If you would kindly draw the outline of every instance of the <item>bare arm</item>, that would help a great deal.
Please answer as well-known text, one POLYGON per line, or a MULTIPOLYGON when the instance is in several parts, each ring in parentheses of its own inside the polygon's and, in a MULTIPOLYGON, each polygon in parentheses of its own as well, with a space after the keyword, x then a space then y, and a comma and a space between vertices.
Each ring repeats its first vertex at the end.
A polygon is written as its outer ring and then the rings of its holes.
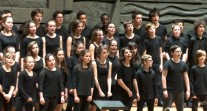
MULTIPOLYGON (((42 37, 43 47, 43 58, 45 58, 46 52, 46 42, 45 37, 42 37)), ((41 50, 41 49, 40 48, 40 50, 41 50)))
POLYGON ((190 86, 189 79, 187 71, 183 73, 184 83, 185 81, 186 93, 186 98, 187 100, 190 96, 190 86))
POLYGON ((186 62, 188 58, 188 49, 187 47, 186 52, 187 53, 183 54, 182 61, 186 62))
POLYGON ((62 38, 62 36, 60 36, 60 41, 59 45, 61 46, 58 47, 63 48, 63 44, 61 43, 63 43, 62 38))
POLYGON ((71 53, 72 40, 72 38, 70 37, 68 37, 67 42, 67 56, 70 57, 71 53))
POLYGON ((110 93, 110 94, 107 95, 109 96, 113 95, 111 93, 111 86, 112 82, 111 76, 112 70, 112 64, 113 63, 109 62, 109 66, 107 79, 108 93, 110 93))
POLYGON ((95 58, 94 59, 94 54, 95 50, 94 52, 95 48, 94 44, 90 44, 89 50, 91 54, 91 59, 94 60, 95 58))

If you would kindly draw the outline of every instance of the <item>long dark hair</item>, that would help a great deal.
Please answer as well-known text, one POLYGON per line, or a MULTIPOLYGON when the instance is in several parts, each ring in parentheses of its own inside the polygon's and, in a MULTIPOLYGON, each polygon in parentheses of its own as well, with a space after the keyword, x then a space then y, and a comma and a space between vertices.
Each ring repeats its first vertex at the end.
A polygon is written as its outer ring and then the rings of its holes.
MULTIPOLYGON (((122 64, 124 64, 125 60, 124 53, 125 53, 125 49, 126 50, 132 51, 127 47, 123 47, 120 51, 119 63, 122 64)), ((133 57, 130 61, 130 67, 133 67, 133 57)))
MULTIPOLYGON (((84 56, 85 56, 86 53, 90 53, 91 52, 87 49, 85 49, 80 53, 79 60, 78 66, 79 64, 78 68, 79 66, 80 71, 84 71, 83 68, 83 63, 82 65, 83 61, 81 58, 84 56)), ((91 66, 92 61, 91 61, 87 64, 89 69, 91 66)))

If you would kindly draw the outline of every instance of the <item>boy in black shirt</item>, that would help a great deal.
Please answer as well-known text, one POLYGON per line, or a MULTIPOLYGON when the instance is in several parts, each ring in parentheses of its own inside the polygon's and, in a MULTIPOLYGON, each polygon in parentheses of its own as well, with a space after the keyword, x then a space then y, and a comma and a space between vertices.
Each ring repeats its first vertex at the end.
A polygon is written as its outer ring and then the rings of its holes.
POLYGON ((171 55, 172 53, 172 58, 169 60, 165 62, 162 73, 162 83, 163 87, 164 103, 163 110, 169 110, 168 107, 169 109, 172 105, 173 100, 174 101, 176 106, 177 111, 183 111, 184 97, 184 88, 186 88, 186 101, 190 96, 190 88, 188 74, 188 67, 186 63, 180 60, 181 54, 182 54, 181 47, 177 46, 178 45, 173 45, 170 49, 171 55))
POLYGON ((137 111, 142 111, 144 106, 144 103, 147 102, 148 110, 149 111, 153 111, 154 109, 154 103, 156 103, 158 102, 157 95, 158 94, 157 87, 156 76, 155 72, 151 69, 153 61, 152 58, 152 56, 145 54, 147 55, 143 55, 142 58, 143 67, 137 71, 137 82, 139 90, 140 100, 138 100, 137 104, 137 111))

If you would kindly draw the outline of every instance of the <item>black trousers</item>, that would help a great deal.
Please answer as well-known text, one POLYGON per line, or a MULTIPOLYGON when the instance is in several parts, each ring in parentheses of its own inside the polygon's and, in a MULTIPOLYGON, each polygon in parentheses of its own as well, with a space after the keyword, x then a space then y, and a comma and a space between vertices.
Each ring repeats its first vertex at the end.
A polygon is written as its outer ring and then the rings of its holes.
POLYGON ((12 97, 8 103, 4 97, 1 101, 0 99, 0 111, 2 111, 4 108, 4 111, 11 111, 12 109, 12 101, 13 103, 12 99, 12 97))
POLYGON ((198 103, 200 100, 201 107, 203 107, 203 111, 207 111, 207 96, 197 96, 197 99, 192 99, 192 111, 198 111, 198 103))
POLYGON ((58 96, 53 96, 55 97, 44 97, 45 100, 45 104, 44 105, 40 104, 39 107, 39 111, 54 111, 55 107, 58 103, 58 96))
POLYGON ((145 102, 147 103, 148 111, 153 111, 154 109, 154 99, 140 99, 137 103, 137 111, 143 111, 144 106, 145 102))
POLYGON ((80 102, 79 103, 75 103, 74 107, 74 111, 89 111, 89 103, 91 103, 87 101, 88 96, 77 96, 80 98, 80 102))

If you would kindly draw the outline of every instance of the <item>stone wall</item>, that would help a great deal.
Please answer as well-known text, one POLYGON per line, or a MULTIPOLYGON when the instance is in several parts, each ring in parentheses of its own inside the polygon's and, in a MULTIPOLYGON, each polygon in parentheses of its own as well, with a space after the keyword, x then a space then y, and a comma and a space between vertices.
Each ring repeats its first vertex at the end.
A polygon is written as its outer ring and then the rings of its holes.
POLYGON ((47 20, 51 18, 52 14, 55 10, 63 10, 66 12, 64 25, 67 26, 72 21, 76 19, 76 13, 80 10, 84 10, 88 15, 88 23, 92 26, 100 23, 100 15, 103 13, 108 13, 111 17, 112 22, 116 24, 120 33, 123 33, 122 21, 131 20, 131 12, 135 10, 140 10, 143 14, 143 19, 145 23, 148 22, 148 15, 149 11, 155 7, 160 10, 160 22, 168 27, 169 31, 172 23, 175 19, 183 19, 185 22, 185 32, 193 27, 193 22, 198 19, 203 19, 207 20, 207 0, 1 0, 0 5, 0 10, 8 9, 13 12, 14 19, 16 24, 20 24, 27 20, 31 19, 30 14, 31 11, 36 8, 40 8, 44 11, 44 15, 43 24, 47 20))

